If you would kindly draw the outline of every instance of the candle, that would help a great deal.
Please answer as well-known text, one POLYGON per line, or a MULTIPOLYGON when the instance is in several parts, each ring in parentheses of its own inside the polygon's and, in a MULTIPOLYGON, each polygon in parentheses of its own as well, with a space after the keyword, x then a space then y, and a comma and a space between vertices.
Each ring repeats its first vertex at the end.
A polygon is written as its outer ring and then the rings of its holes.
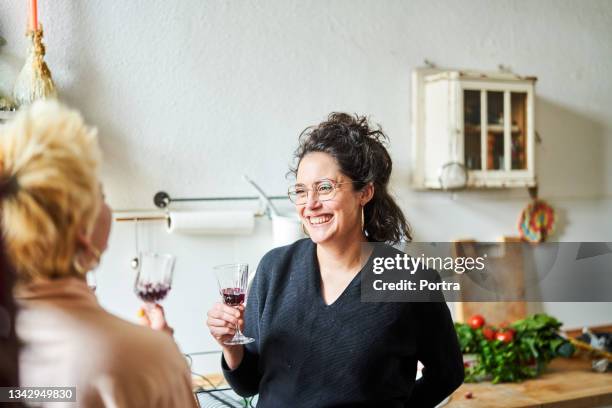
POLYGON ((30 0, 30 30, 35 31, 38 29, 37 8, 37 0, 30 0))

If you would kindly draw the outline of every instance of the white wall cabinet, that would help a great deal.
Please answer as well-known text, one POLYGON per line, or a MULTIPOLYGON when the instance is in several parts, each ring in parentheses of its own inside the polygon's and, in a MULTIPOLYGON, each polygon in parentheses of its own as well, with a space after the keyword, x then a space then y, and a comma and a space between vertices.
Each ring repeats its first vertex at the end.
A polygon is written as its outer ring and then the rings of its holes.
POLYGON ((534 95, 536 78, 519 76, 509 73, 492 73, 473 71, 447 70, 431 68, 420 68, 413 71, 412 126, 413 130, 412 163, 412 183, 415 188, 430 189, 473 187, 531 187, 536 186, 535 161, 534 95))

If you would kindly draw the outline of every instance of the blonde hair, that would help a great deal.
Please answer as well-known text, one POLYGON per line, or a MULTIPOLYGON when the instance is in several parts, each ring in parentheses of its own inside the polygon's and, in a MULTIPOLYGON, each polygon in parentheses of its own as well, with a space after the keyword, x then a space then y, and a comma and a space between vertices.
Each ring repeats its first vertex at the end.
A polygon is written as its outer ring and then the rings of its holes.
POLYGON ((99 187, 97 173, 100 157, 95 129, 89 128, 77 111, 71 110, 54 101, 38 101, 26 110, 20 111, 12 121, 0 128, 0 180, 8 181, 14 188, 0 197, 0 218, 7 252, 21 282, 43 277, 50 278, 81 274, 74 266, 74 260, 77 253, 77 237, 80 232, 90 234, 99 208, 99 187))

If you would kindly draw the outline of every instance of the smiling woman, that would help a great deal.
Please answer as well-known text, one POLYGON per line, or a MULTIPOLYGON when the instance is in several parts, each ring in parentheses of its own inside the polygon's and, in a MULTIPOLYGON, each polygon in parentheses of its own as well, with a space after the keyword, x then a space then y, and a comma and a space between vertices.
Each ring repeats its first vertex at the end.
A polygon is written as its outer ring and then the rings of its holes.
MULTIPOLYGON (((223 349, 222 367, 227 380, 237 393, 247 397, 259 393, 258 407, 327 407, 344 406, 377 407, 432 407, 450 394, 463 381, 463 363, 449 311, 444 302, 418 303, 374 303, 361 301, 361 281, 366 261, 362 250, 370 242, 394 243, 410 239, 410 230, 402 212, 386 190, 393 165, 384 144, 386 137, 380 129, 371 129, 365 117, 333 113, 322 123, 303 132, 296 153, 297 167, 292 170, 297 180, 288 192, 309 238, 272 250, 261 260, 251 288, 244 316, 244 333, 256 341, 244 346, 227 346, 223 342, 234 334, 234 325, 242 323, 242 312, 217 303, 209 312, 207 325, 223 349), (415 382, 417 360, 427 367, 422 378, 415 382)), ((381 245, 368 257, 404 255, 390 246, 381 245)))
MULTIPOLYGON (((381 242, 411 241, 411 235, 409 227, 402 212, 388 192, 388 184, 392 169, 392 162, 385 145, 388 139, 380 128, 372 129, 369 125, 366 118, 358 116, 353 117, 344 113, 331 113, 326 121, 315 127, 308 127, 300 137, 300 145, 295 154, 299 165, 292 170, 298 181, 294 189, 301 190, 303 199, 301 204, 306 211, 299 212, 310 234, 312 225, 310 217, 314 217, 317 209, 308 206, 305 199, 308 195, 303 183, 324 174, 334 183, 329 189, 334 192, 338 189, 353 191, 365 191, 372 196, 360 203, 359 213, 350 220, 358 225, 363 224, 362 229, 370 241, 381 242)), ((319 194, 319 202, 331 201, 335 196, 323 197, 319 194)), ((313 204, 318 201, 311 197, 313 204)))

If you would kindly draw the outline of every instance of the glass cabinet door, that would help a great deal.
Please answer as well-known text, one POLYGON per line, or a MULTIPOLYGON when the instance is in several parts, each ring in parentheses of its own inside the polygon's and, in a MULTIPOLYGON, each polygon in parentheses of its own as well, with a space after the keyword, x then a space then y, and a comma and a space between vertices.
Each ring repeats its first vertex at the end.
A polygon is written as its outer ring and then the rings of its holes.
POLYGON ((464 164, 468 170, 482 170, 481 137, 481 90, 464 90, 464 113, 464 164))
POLYGON ((511 117, 511 170, 523 170, 527 169, 527 145, 526 141, 527 137, 527 122, 526 117, 527 97, 527 93, 523 92, 511 92, 511 107, 510 111, 511 117))
POLYGON ((464 164, 468 170, 500 171, 519 170, 527 170, 527 104, 528 96, 527 92, 516 92, 492 90, 483 90, 463 89, 463 112, 464 164))
POLYGON ((486 166, 486 170, 504 170, 505 166, 504 121, 504 93, 500 91, 486 91, 487 109, 487 135, 486 140, 487 145, 486 166))

